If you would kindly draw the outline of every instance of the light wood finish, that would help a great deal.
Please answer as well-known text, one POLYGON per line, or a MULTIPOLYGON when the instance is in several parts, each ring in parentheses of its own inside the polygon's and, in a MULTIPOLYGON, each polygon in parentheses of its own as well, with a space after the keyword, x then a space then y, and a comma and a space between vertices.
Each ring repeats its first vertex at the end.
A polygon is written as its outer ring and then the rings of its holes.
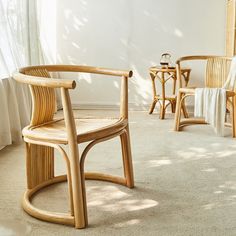
POLYGON ((227 0, 227 11, 226 30, 226 55, 229 56, 234 56, 236 53, 236 0, 227 0))
MULTIPOLYGON (((176 102, 176 73, 176 69, 174 68, 153 67, 152 67, 149 70, 150 76, 152 81, 153 95, 153 101, 150 108, 149 113, 150 114, 152 114, 156 105, 157 101, 159 103, 160 107, 160 119, 164 119, 165 117, 165 112, 168 106, 171 105, 171 110, 173 114, 175 112, 176 102), (166 87, 166 83, 169 79, 173 80, 172 95, 170 96, 166 96, 165 87, 166 87), (161 95, 157 95, 155 80, 157 79, 161 84, 161 88, 162 90, 161 95)), ((183 76, 185 83, 186 87, 189 81, 191 69, 187 68, 182 68, 181 71, 181 76, 183 76)), ((183 109, 185 112, 187 118, 187 114, 185 110, 184 103, 183 105, 183 109)))
MULTIPOLYGON (((179 72, 181 69, 181 63, 195 60, 196 61, 205 61, 206 63, 205 79, 205 83, 204 87, 215 88, 221 88, 224 84, 227 78, 229 72, 230 66, 232 59, 231 57, 215 56, 209 55, 211 56, 189 56, 183 57, 177 60, 176 64, 177 70, 177 78, 179 82, 180 90, 179 88, 177 99, 177 103, 175 117, 175 126, 173 130, 178 131, 184 126, 194 124, 207 124, 203 119, 193 118, 185 119, 181 119, 181 106, 184 101, 186 97, 195 95, 195 87, 182 87, 182 79, 179 72)), ((226 91, 227 102, 226 106, 231 115, 232 129, 232 136, 235 137, 236 130, 235 123, 236 122, 235 117, 235 96, 236 88, 232 91, 226 91)))
POLYGON ((55 65, 48 65, 44 66, 35 66, 22 68, 13 76, 18 82, 29 84, 33 102, 32 115, 30 124, 22 130, 26 147, 27 190, 24 195, 22 204, 25 211, 34 217, 43 220, 55 223, 72 225, 76 228, 85 228, 88 224, 85 179, 102 180, 124 185, 130 188, 134 188, 134 182, 128 120, 128 78, 132 76, 132 71, 125 71, 85 66, 55 65), (76 85, 75 80, 70 80, 50 78, 50 72, 83 72, 122 77, 121 78, 120 117, 112 119, 84 118, 82 119, 74 118, 69 93, 69 89, 74 89, 76 85), (116 137, 120 137, 123 160, 124 172, 124 177, 114 176, 107 174, 94 172, 90 173, 84 172, 84 166, 85 158, 92 147, 97 144, 116 137), (68 184, 69 203, 71 212, 68 214, 41 210, 32 205, 31 199, 38 191, 47 186, 67 180, 68 184), (67 170, 66 175, 60 176, 54 176, 54 149, 57 149, 64 159, 67 170), (61 91, 64 119, 54 119, 55 107, 55 88, 60 88, 61 91), (85 149, 80 155, 78 147, 78 143, 89 142, 85 149), (63 147, 68 144, 67 153, 63 147))
POLYGON ((26 169, 27 173, 27 185, 29 189, 33 188, 39 184, 43 182, 51 179, 54 178, 54 149, 50 147, 32 144, 33 143, 26 143, 26 158, 27 166, 28 168, 26 169))

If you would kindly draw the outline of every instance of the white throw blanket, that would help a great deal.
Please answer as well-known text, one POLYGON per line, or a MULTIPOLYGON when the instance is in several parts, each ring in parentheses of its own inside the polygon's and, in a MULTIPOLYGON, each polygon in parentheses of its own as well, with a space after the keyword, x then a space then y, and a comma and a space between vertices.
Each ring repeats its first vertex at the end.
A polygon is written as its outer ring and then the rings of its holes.
POLYGON ((226 81, 222 88, 196 88, 195 91, 195 101, 194 116, 197 117, 205 117, 205 121, 211 125, 212 125, 217 135, 222 136, 224 135, 224 126, 226 111, 226 90, 231 90, 234 88, 236 80, 236 58, 235 56, 232 60, 230 70, 226 81))

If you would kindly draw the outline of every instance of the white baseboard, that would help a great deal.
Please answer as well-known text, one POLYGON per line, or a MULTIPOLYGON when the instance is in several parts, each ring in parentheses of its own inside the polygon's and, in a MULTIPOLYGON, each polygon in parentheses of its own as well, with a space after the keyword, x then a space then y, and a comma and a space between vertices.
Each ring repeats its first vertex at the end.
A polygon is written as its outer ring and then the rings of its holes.
MULTIPOLYGON (((78 110, 76 109, 83 110, 119 110, 119 107, 121 107, 117 104, 113 104, 95 103, 73 103, 72 105, 73 109, 78 110)), ((129 103, 129 110, 134 111, 148 111, 150 108, 150 104, 141 104, 129 103)), ((187 105, 187 107, 188 111, 192 112, 193 110, 193 105, 187 105)), ((155 108, 155 109, 159 110, 159 108, 158 103, 155 108)))
POLYGON ((72 105, 73 109, 86 110, 102 110, 100 109, 109 110, 117 110, 119 109, 119 105, 113 104, 103 104, 87 103, 73 103, 72 105))
MULTIPOLYGON (((119 110, 120 106, 121 105, 116 104, 112 104, 92 103, 73 103, 72 105, 73 109, 90 110, 119 110)), ((131 110, 144 111, 149 109, 149 105, 138 105, 133 103, 129 103, 129 110, 131 110)))

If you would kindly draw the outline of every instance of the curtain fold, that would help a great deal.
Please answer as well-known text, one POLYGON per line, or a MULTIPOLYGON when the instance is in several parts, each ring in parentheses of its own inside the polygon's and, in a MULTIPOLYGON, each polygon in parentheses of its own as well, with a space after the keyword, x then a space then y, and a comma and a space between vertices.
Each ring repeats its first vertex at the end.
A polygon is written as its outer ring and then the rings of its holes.
POLYGON ((37 20, 37 0, 0 0, 0 33, 1 31, 0 40, 0 120, 0 147, 20 142, 22 139, 21 131, 24 126, 28 125, 30 121, 31 105, 31 100, 28 86, 15 82, 11 77, 12 73, 21 67, 34 64, 40 64, 42 61, 42 54, 39 40, 37 20))
POLYGON ((11 78, 5 79, 0 80, 0 106, 2 111, 2 115, 0 117, 0 124, 1 122, 0 131, 0 146, 4 146, 12 144, 12 142, 19 143, 22 139, 21 129, 25 126, 30 123, 30 95, 27 87, 23 85, 17 83, 11 78))

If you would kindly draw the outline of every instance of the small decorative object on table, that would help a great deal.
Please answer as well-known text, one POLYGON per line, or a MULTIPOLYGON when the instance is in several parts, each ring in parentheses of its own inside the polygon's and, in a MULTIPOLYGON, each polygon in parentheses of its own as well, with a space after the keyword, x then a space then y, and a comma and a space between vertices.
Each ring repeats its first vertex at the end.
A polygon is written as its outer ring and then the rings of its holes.
POLYGON ((171 65, 171 59, 170 61, 171 55, 168 53, 164 53, 161 55, 160 64, 162 67, 167 68, 171 65))

